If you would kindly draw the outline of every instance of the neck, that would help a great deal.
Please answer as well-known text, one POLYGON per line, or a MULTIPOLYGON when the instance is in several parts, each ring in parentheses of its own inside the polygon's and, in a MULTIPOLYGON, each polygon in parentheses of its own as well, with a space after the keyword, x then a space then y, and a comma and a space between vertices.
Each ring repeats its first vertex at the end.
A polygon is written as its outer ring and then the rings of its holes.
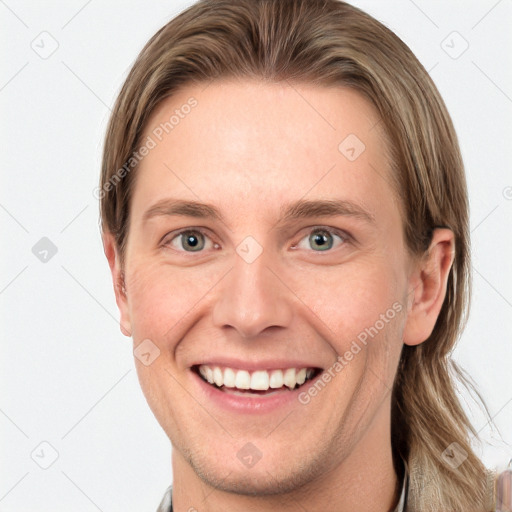
POLYGON ((396 473, 392 455, 390 431, 390 418, 384 414, 380 418, 376 418, 374 423, 346 457, 306 485, 286 494, 263 496, 250 496, 225 492, 214 488, 200 479, 188 462, 177 450, 173 450, 172 464, 174 477, 173 486, 173 504, 174 512, 214 512, 221 510, 225 512, 246 511, 270 512, 276 510, 287 512, 301 510, 328 510, 338 512, 352 512, 357 509, 372 512, 393 511, 398 503, 401 491, 400 482, 402 475, 396 473))

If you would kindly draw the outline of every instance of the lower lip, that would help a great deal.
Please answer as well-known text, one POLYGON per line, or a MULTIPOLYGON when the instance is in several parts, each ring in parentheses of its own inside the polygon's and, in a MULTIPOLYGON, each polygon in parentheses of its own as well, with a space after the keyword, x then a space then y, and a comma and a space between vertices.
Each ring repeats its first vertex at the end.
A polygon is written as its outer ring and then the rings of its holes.
POLYGON ((254 414, 269 413, 292 404, 300 404, 298 398, 299 394, 307 390, 308 386, 314 382, 316 378, 309 381, 304 385, 294 390, 285 389, 277 391, 267 395, 260 394, 246 395, 237 395, 223 391, 213 385, 207 384, 195 371, 190 370, 195 381, 199 387, 202 394, 206 395, 207 399, 222 408, 232 412, 254 414))

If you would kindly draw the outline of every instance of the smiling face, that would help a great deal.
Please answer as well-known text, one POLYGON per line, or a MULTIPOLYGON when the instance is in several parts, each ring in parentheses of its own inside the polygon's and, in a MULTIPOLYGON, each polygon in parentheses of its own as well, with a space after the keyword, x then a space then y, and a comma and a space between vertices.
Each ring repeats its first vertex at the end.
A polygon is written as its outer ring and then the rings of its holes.
POLYGON ((160 104, 151 117, 142 140, 149 136, 157 143, 139 163, 130 211, 130 224, 124 265, 126 296, 118 296, 122 327, 133 336, 135 348, 146 339, 144 347, 158 357, 148 366, 135 359, 141 385, 151 409, 174 445, 175 463, 184 473, 191 468, 205 483, 240 493, 276 494, 316 480, 346 464, 363 469, 371 458, 378 466, 389 455, 391 390, 402 346, 411 289, 411 264, 403 236, 401 217, 379 119, 371 104, 354 90, 304 85, 271 84, 254 81, 217 81, 207 86, 188 86, 160 104), (165 122, 193 97, 198 103, 158 140, 156 129, 165 122))

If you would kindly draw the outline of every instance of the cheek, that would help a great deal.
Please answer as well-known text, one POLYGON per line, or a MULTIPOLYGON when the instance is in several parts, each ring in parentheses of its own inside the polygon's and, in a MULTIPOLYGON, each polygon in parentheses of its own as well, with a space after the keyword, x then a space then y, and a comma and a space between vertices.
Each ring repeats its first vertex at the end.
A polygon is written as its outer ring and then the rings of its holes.
POLYGON ((169 339, 176 339, 180 332, 180 328, 186 324, 188 316, 193 315, 195 308, 200 306, 202 300, 206 300, 208 293, 222 277, 221 273, 214 272, 210 269, 186 268, 178 268, 163 264, 160 261, 139 261, 127 269, 126 284, 129 299, 128 304, 133 330, 133 337, 135 342, 145 338, 155 339, 155 343, 163 343, 169 339))
POLYGON ((295 278, 295 288, 302 303, 313 312, 319 323, 327 327, 326 334, 332 342, 334 348, 342 349, 361 334, 363 339, 365 331, 377 324, 378 330, 385 330, 400 322, 398 313, 406 308, 403 304, 403 292, 406 288, 406 279, 387 260, 372 258, 371 262, 361 260, 348 264, 323 270, 317 269, 306 279, 302 273, 300 279, 295 278))

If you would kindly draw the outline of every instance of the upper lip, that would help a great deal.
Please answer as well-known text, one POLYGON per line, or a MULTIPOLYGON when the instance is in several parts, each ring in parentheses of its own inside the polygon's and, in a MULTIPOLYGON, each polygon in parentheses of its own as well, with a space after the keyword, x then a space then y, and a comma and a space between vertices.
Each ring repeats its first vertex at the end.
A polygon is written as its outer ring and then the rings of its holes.
POLYGON ((227 367, 240 370, 252 371, 263 370, 272 370, 292 368, 314 368, 312 369, 322 368, 322 366, 315 363, 302 361, 297 359, 262 359, 257 361, 251 360, 244 360, 233 358, 224 358, 213 358, 196 362, 192 367, 196 367, 202 365, 206 365, 212 367, 227 367))

